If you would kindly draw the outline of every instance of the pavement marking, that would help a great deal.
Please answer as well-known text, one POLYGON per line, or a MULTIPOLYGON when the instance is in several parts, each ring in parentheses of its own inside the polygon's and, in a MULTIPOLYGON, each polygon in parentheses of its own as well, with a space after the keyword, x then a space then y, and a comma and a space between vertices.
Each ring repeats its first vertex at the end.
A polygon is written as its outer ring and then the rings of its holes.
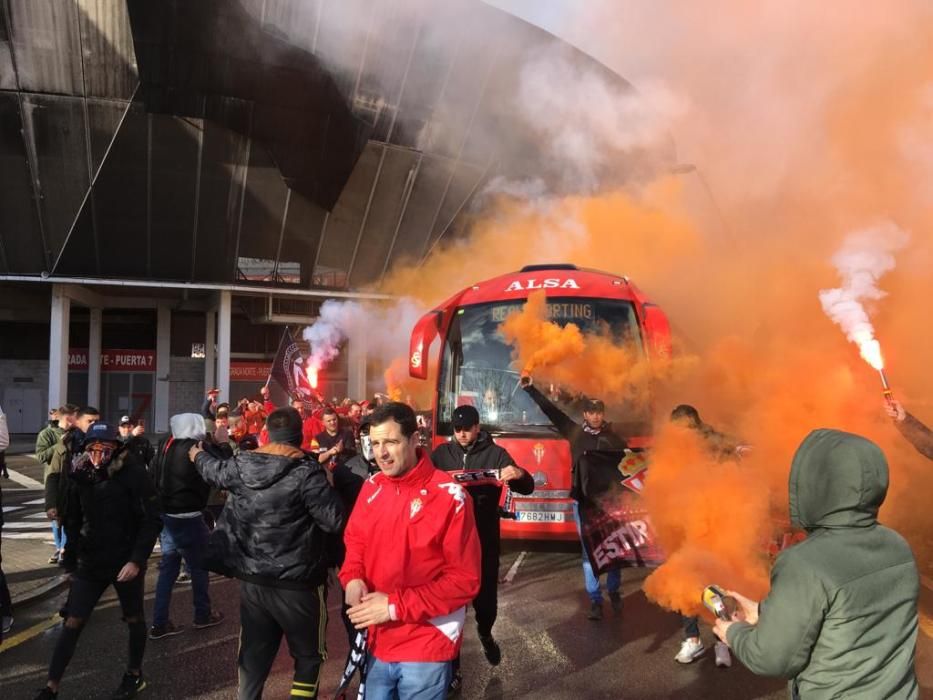
POLYGON ((933 638, 933 618, 924 613, 920 613, 919 618, 919 626, 922 632, 928 637, 933 638))
POLYGON ((511 583, 517 574, 519 568, 529 553, 526 551, 521 551, 517 558, 510 568, 503 580, 504 583, 511 583))
MULTIPOLYGON (((4 532, 2 536, 5 539, 46 539, 49 535, 44 529, 43 532, 4 532)), ((4 525, 4 530, 10 525, 8 524, 4 525)))
POLYGON ((42 483, 30 477, 20 473, 13 469, 9 469, 10 479, 24 487, 31 490, 43 490, 44 486, 42 483))
POLYGON ((35 499, 36 500, 27 501, 22 503, 23 506, 44 505, 45 501, 45 498, 35 499))
POLYGON ((13 512, 24 509, 24 506, 3 506, 2 511, 4 513, 8 513, 13 512))
POLYGON ((62 617, 56 613, 49 618, 30 627, 25 630, 5 639, 0 646, 0 654, 36 637, 60 622, 62 617))

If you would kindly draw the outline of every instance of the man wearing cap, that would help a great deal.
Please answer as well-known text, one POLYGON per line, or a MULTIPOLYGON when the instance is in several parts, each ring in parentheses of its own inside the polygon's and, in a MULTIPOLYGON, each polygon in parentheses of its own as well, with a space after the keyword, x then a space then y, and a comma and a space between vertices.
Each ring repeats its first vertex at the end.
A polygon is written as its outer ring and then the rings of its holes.
MULTIPOLYGON (((526 376, 521 379, 522 387, 551 421, 558 431, 570 444, 572 461, 571 488, 570 496, 575 500, 574 514, 582 545, 582 534, 579 504, 583 498, 578 467, 579 461, 587 451, 606 450, 623 450, 626 446, 625 440, 616 434, 609 423, 605 422, 605 405, 601 399, 589 398, 582 403, 583 419, 582 424, 576 422, 554 404, 533 385, 531 377, 526 376)), ((594 621, 602 620, 603 597, 599 578, 595 575, 588 557, 584 551, 582 561, 586 591, 592 603, 587 618, 594 621)), ((608 572, 606 586, 612 607, 617 612, 621 610, 621 570, 617 569, 608 572)))
POLYGON ((50 663, 47 683, 35 700, 49 700, 57 697, 59 684, 84 626, 104 591, 112 584, 120 603, 123 619, 129 627, 129 662, 121 684, 111 698, 132 698, 147 686, 140 670, 146 643, 146 628, 143 603, 145 568, 161 527, 159 498, 145 468, 121 442, 115 426, 102 423, 87 426, 82 444, 83 450, 70 460, 62 477, 66 482, 68 494, 60 514, 68 534, 64 558, 65 569, 70 575, 70 591, 64 608, 65 617, 50 663))
POLYGON ((208 390, 205 400, 202 404, 200 414, 207 420, 215 420, 218 402, 219 389, 215 387, 208 390))
POLYGON ((155 452, 148 438, 144 437, 144 428, 141 423, 137 424, 131 420, 129 416, 122 416, 118 427, 121 442, 126 445, 129 450, 133 451, 141 462, 148 467, 151 462, 155 452))
MULTIPOLYGON (((498 469, 500 484, 485 483, 472 485, 465 483, 472 498, 476 525, 481 545, 482 559, 481 588, 473 603, 479 636, 486 658, 491 665, 498 665, 501 660, 501 651, 491 632, 497 616, 497 594, 500 547, 500 526, 499 503, 503 485, 513 492, 528 496, 534 489, 534 480, 527 471, 515 465, 515 461, 505 449, 495 443, 487 432, 480 430, 480 414, 472 405, 463 405, 454 409, 452 417, 453 439, 437 447, 431 455, 431 460, 437 468, 446 471, 498 469)), ((462 682, 458 656, 454 661, 452 690, 458 690, 462 682)))

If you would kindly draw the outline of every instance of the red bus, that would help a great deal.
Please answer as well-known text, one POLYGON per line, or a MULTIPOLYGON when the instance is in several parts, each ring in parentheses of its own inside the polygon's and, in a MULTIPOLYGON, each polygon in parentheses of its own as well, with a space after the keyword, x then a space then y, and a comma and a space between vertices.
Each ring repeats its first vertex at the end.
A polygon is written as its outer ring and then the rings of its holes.
MULTIPOLYGON (((514 520, 502 520, 503 537, 515 539, 573 539, 577 537, 569 494, 571 486, 570 446, 524 390, 516 389, 520 373, 512 364, 512 348, 498 331, 507 314, 521 308, 532 291, 546 290, 549 319, 559 324, 576 323, 584 332, 607 328, 621 342, 632 342, 650 359, 671 355, 670 327, 664 312, 650 301, 626 277, 564 264, 528 265, 519 271, 475 284, 459 292, 420 319, 412 331, 408 371, 413 378, 429 378, 429 350, 435 337, 441 339, 433 402, 432 447, 452 438, 451 413, 459 404, 470 403, 480 411, 482 427, 525 469, 535 477, 535 493, 527 497, 513 496, 514 520)), ((647 447, 650 440, 651 417, 641 408, 607 405, 607 418, 632 447, 647 447)), ((557 404, 576 420, 583 420, 567 407, 557 404)))

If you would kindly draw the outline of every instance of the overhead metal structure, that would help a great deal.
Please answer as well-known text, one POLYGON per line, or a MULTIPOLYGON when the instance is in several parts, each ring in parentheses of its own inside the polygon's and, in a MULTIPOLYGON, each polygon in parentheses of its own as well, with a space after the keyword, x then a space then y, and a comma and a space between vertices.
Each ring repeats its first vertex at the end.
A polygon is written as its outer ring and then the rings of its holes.
POLYGON ((547 176, 551 168, 512 109, 523 64, 536 51, 554 51, 624 87, 626 83, 599 64, 541 30, 477 0, 117 0, 0 0, 0 275, 51 275, 57 278, 152 280, 280 289, 358 290, 378 282, 399 260, 420 260, 443 237, 455 234, 458 219, 491 176, 547 176))

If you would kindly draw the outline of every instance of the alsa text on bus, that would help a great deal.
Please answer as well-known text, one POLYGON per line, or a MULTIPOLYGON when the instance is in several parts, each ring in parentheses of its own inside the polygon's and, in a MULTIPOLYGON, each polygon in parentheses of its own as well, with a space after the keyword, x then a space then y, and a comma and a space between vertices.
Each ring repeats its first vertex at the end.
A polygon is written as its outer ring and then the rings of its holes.
POLYGON ((506 289, 505 292, 522 291, 540 289, 581 289, 576 281, 571 278, 565 280, 561 280, 557 278, 547 278, 539 282, 539 281, 532 278, 524 282, 520 280, 513 281, 506 289))

